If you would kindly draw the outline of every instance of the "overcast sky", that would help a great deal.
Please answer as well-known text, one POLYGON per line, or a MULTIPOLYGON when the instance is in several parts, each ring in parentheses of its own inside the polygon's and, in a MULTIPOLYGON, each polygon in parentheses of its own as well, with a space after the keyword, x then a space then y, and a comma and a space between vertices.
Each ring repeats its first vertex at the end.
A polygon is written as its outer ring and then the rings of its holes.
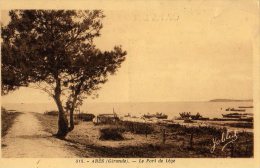
MULTIPOLYGON (((255 1, 241 1, 241 3, 235 3, 239 1, 175 1, 169 4, 165 3, 160 4, 160 8, 154 9, 147 8, 134 10, 130 9, 118 10, 104 10, 105 17, 103 21, 104 27, 101 32, 101 37, 95 41, 97 46, 104 50, 112 49, 114 45, 121 45, 128 53, 126 60, 116 75, 109 77, 109 81, 105 84, 99 92, 99 98, 94 100, 88 100, 92 102, 125 102, 130 101, 135 102, 142 101, 201 101, 219 98, 252 99, 252 75, 253 55, 252 40, 256 31, 257 12, 255 1)), ((47 102, 54 101, 42 92, 37 90, 25 88, 21 89, 1 98, 3 102, 47 102)), ((5 25, 8 21, 8 13, 3 11, 1 20, 5 25)))

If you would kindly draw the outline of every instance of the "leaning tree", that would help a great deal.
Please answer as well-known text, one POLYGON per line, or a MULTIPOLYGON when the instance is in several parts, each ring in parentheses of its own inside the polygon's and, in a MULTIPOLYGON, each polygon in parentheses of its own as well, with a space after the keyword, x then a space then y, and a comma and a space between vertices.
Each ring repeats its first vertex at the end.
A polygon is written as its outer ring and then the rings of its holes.
POLYGON ((90 95, 97 95, 97 91, 107 80, 108 75, 113 74, 117 71, 123 61, 125 60, 126 52, 122 50, 120 46, 115 46, 112 51, 102 51, 96 47, 93 41, 95 37, 99 37, 102 26, 102 20, 104 17, 103 11, 99 10, 13 10, 9 12, 11 21, 5 26, 1 26, 1 34, 2 38, 1 51, 2 58, 1 67, 1 84, 2 94, 6 94, 20 87, 33 87, 44 91, 53 98, 57 106, 59 112, 57 137, 61 138, 65 138, 68 133, 73 130, 74 126, 73 115, 75 108, 81 105, 83 100, 90 95))

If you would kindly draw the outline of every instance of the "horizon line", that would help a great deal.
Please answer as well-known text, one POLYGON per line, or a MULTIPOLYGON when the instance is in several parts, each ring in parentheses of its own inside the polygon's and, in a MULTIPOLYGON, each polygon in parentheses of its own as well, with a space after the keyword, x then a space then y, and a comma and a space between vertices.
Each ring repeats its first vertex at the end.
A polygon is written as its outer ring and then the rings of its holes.
MULTIPOLYGON (((185 100, 169 101, 100 101, 92 102, 94 101, 89 102, 89 101, 83 103, 163 103, 180 102, 222 102, 220 101, 213 101, 216 100, 223 100, 223 102, 228 101, 232 102, 233 101, 253 101, 253 99, 238 99, 222 98, 216 98, 218 99, 202 100, 185 100)), ((52 101, 48 102, 5 102, 1 101, 1 105, 4 104, 38 104, 36 103, 43 104, 55 103, 54 104, 56 103, 52 101)))

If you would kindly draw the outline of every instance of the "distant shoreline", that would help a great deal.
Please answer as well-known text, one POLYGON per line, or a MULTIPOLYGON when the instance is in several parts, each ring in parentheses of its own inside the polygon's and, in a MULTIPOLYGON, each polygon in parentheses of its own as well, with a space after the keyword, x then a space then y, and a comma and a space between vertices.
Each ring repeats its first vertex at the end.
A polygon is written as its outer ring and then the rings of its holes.
POLYGON ((237 100, 239 99, 213 99, 208 102, 253 102, 253 99, 237 100))

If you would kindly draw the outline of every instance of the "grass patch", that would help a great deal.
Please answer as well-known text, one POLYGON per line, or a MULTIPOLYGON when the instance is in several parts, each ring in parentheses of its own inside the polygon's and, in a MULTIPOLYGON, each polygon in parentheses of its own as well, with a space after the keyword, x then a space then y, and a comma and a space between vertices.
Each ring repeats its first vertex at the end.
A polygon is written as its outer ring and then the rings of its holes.
POLYGON ((233 123, 225 124, 228 126, 239 128, 253 128, 253 123, 251 122, 248 122, 244 123, 233 123))
POLYGON ((14 111, 10 112, 3 108, 1 108, 1 129, 2 127, 1 132, 1 137, 3 137, 7 134, 8 130, 12 125, 13 124, 16 117, 22 113, 20 112, 18 112, 14 111))
POLYGON ((149 134, 153 133, 154 129, 154 124, 148 123, 133 122, 129 121, 120 121, 119 124, 121 126, 126 130, 124 131, 129 131, 136 134, 149 134))
MULTIPOLYGON (((214 127, 189 127, 178 124, 164 125, 153 124, 145 123, 146 124, 128 122, 122 123, 118 123, 118 125, 95 125, 91 122, 81 122, 72 130, 65 139, 79 152, 79 156, 84 157, 149 157, 156 157, 169 158, 173 157, 178 158, 222 158, 233 157, 246 158, 253 157, 253 133, 243 132, 238 133, 238 138, 233 145, 228 145, 223 152, 221 149, 224 144, 218 145, 214 153, 210 153, 213 138, 221 138, 222 133, 226 131, 226 129, 221 129, 214 127), (106 140, 100 140, 100 130, 103 130, 108 138, 103 138, 106 140), (120 137, 121 131, 124 139, 119 141, 112 140, 118 138, 110 137, 116 135, 115 137, 120 137), (164 130, 165 132, 165 143, 162 142, 164 130), (149 128, 145 131, 146 126, 149 128), (147 131, 150 127, 151 131, 147 131), (191 145, 191 138, 192 140, 192 148, 191 145)), ((34 114, 36 115, 46 131, 55 134, 57 130, 57 125, 58 117, 40 114, 34 114)))
POLYGON ((34 113, 34 114, 40 122, 46 132, 53 134, 55 134, 57 132, 58 128, 58 115, 50 115, 46 114, 34 113))

